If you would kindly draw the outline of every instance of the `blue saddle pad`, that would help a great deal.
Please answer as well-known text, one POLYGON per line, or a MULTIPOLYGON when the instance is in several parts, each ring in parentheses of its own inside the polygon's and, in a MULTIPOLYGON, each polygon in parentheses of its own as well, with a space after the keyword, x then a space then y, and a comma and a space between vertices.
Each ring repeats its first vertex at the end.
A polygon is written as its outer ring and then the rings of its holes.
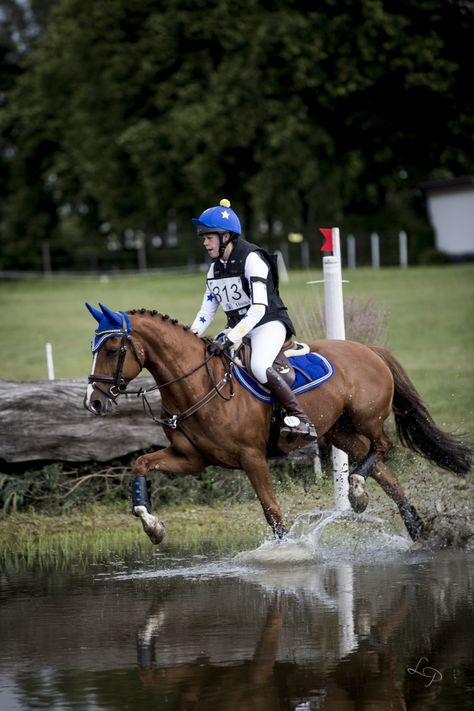
MULTIPOLYGON (((314 353, 308 353, 310 354, 291 357, 288 359, 295 369, 296 378, 291 389, 295 395, 299 395, 320 385, 331 378, 334 373, 334 367, 330 361, 322 355, 314 353)), ((232 367, 236 380, 257 399, 268 404, 275 402, 275 399, 268 389, 263 386, 246 371, 240 368, 234 364, 232 367)))

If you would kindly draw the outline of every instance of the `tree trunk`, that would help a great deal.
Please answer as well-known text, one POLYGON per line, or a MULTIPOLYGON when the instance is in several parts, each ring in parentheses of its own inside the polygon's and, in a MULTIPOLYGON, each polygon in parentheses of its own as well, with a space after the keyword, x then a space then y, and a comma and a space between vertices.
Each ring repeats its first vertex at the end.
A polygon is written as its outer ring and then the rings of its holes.
MULTIPOLYGON (((122 396, 118 399, 118 405, 107 417, 97 417, 83 408, 83 400, 87 385, 85 380, 29 381, 25 382, 0 380, 0 459, 9 462, 24 462, 36 460, 79 461, 107 461, 119 456, 152 447, 160 448, 168 444, 162 428, 143 412, 142 399, 134 395, 122 396)), ((161 402, 159 392, 155 391, 148 396, 155 415, 159 417, 161 402)), ((150 378, 140 378, 136 382, 143 388, 149 387, 155 382, 150 378)))

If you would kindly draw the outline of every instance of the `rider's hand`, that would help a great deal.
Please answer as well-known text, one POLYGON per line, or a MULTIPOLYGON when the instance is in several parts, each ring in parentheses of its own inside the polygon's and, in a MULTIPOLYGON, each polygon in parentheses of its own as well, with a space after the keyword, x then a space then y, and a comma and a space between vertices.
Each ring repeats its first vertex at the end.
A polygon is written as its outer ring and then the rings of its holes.
POLYGON ((232 346, 233 342, 228 338, 226 334, 219 334, 213 341, 208 344, 207 349, 210 354, 215 355, 221 353, 232 346))

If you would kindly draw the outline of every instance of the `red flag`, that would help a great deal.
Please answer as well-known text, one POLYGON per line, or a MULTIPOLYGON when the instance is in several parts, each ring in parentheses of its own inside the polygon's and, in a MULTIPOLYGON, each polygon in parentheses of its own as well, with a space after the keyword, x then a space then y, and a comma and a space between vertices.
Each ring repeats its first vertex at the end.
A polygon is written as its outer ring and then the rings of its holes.
POLYGON ((333 251, 332 228, 320 228, 320 232, 324 235, 325 241, 321 247, 320 251, 328 251, 332 252, 333 251))

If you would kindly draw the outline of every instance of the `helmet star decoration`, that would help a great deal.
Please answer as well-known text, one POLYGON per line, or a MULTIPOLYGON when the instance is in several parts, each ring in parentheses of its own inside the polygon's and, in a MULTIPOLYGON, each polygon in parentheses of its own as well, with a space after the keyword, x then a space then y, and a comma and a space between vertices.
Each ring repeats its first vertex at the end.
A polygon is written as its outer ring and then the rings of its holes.
POLYGON ((221 215, 223 219, 229 219, 230 215, 230 213, 226 210, 225 210, 221 212, 221 215))

